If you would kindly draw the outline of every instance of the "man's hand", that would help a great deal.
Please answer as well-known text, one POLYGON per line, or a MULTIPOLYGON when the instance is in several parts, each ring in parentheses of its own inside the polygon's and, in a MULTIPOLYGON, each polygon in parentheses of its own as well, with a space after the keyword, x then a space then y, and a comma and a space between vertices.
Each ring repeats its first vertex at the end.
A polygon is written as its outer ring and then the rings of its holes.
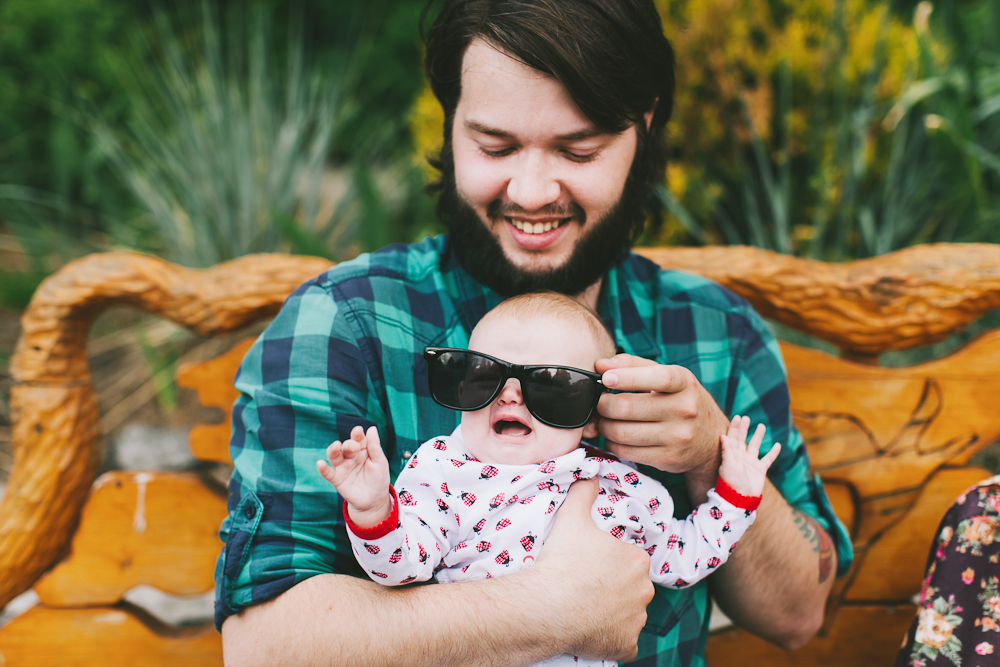
POLYGON ((598 430, 608 441, 608 449, 624 458, 670 472, 695 474, 711 487, 721 461, 720 436, 727 432, 728 420, 710 395, 690 371, 683 367, 662 365, 652 361, 626 354, 596 361, 596 370, 603 375, 603 383, 610 388, 628 393, 603 394, 598 405, 598 430))
POLYGON ((377 429, 374 425, 365 433, 361 426, 355 426, 352 430, 350 439, 345 442, 335 441, 327 448, 328 463, 321 460, 316 463, 320 474, 335 487, 348 504, 348 513, 355 524, 363 528, 375 526, 391 514, 390 475, 388 462, 381 447, 377 429))
POLYGON ((580 480, 572 485, 557 515, 537 562, 522 574, 538 581, 538 590, 545 590, 548 604, 560 612, 551 616, 554 636, 577 638, 579 644, 570 651, 575 655, 596 658, 628 660, 636 657, 638 636, 646 621, 646 607, 653 597, 654 589, 649 577, 649 556, 642 548, 618 540, 596 526, 590 512, 600 488, 596 480, 580 480))

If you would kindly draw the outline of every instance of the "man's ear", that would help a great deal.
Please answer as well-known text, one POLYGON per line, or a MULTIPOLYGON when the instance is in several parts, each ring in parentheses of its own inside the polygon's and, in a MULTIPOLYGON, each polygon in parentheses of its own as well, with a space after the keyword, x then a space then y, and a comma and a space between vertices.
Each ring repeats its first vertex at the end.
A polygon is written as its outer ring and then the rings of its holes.
POLYGON ((653 107, 643 115, 645 121, 647 132, 650 130, 652 118, 659 100, 657 97, 654 101, 653 107))

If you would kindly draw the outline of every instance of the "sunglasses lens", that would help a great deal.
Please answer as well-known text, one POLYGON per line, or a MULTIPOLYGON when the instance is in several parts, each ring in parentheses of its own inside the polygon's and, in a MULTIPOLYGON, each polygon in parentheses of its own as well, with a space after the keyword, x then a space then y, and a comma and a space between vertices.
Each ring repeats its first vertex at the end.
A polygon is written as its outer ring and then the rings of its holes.
POLYGON ((438 354, 430 364, 430 387, 433 398, 446 407, 461 410, 474 410, 482 408, 491 401, 495 392, 505 379, 505 369, 489 359, 473 353, 452 351, 438 354))
POLYGON ((555 426, 575 428, 581 426, 587 422, 595 406, 600 393, 599 386, 592 378, 572 370, 555 368, 533 369, 522 389, 526 405, 538 418, 555 426))

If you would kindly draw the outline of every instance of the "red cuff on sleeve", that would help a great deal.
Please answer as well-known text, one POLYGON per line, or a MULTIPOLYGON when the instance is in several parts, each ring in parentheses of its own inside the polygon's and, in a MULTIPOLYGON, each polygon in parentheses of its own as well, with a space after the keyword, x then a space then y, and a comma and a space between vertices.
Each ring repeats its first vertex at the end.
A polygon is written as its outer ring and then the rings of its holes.
POLYGON ((739 494, 719 476, 717 479, 715 490, 721 497, 737 507, 750 511, 756 510, 762 500, 762 496, 746 496, 739 494))
POLYGON ((359 538, 367 540, 375 540, 385 536, 394 530, 399 524, 399 519, 398 500, 394 488, 390 485, 389 489, 392 499, 392 508, 389 516, 377 525, 367 528, 358 527, 351 519, 349 515, 347 502, 344 500, 343 512, 347 525, 350 531, 359 538))

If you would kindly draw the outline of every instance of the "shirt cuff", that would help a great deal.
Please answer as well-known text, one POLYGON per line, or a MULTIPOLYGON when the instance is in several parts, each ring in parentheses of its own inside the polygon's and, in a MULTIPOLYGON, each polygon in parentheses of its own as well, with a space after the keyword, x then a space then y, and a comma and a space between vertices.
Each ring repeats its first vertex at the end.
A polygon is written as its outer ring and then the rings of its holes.
POLYGON ((394 530, 399 524, 399 517, 398 500, 394 489, 390 484, 389 491, 390 489, 392 509, 389 516, 380 523, 368 528, 362 528, 356 525, 351 519, 349 515, 347 501, 345 500, 343 506, 343 513, 348 527, 351 532, 360 539, 369 540, 375 540, 385 536, 394 530))
POLYGON ((750 511, 756 510, 762 500, 762 496, 745 496, 740 494, 724 481, 721 476, 717 478, 716 487, 716 492, 725 500, 729 502, 736 507, 750 511))

